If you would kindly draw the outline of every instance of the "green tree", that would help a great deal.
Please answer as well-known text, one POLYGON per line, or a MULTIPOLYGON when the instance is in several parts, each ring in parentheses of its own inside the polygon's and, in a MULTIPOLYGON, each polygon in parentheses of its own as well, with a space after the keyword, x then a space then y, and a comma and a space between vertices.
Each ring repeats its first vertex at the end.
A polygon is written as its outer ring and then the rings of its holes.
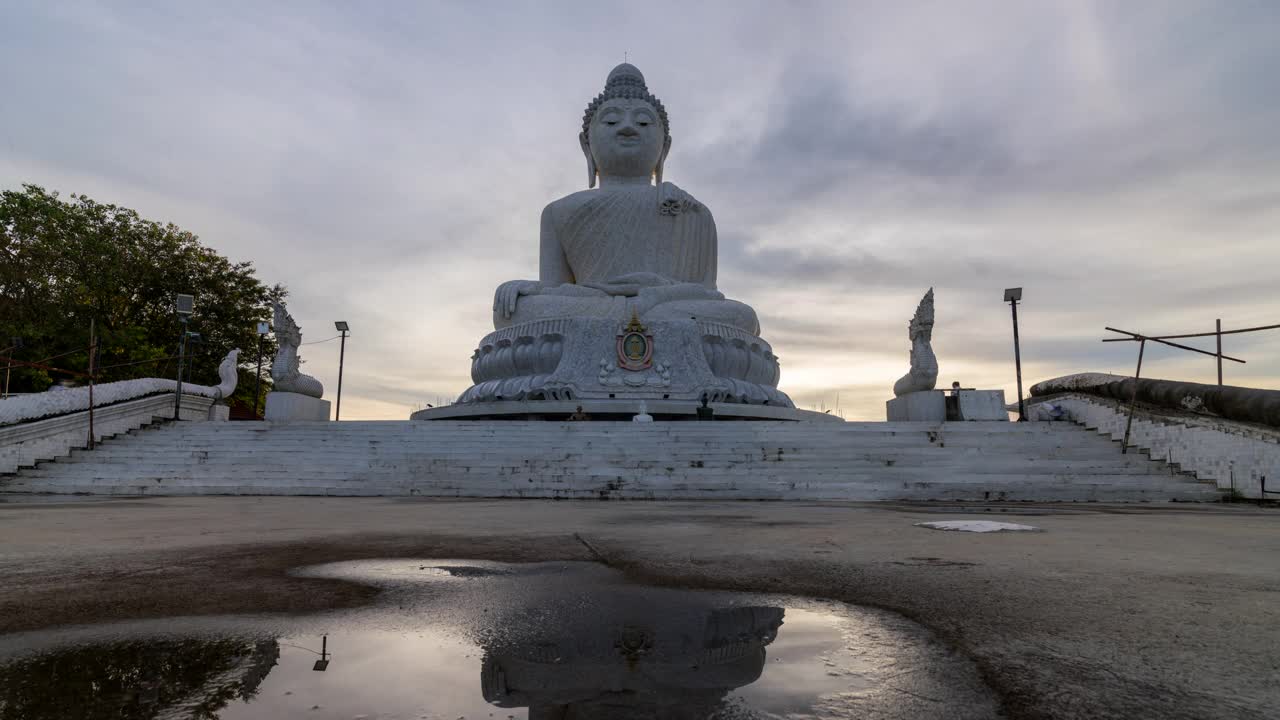
MULTIPOLYGON (((134 210, 97 202, 83 195, 71 195, 68 201, 36 185, 24 185, 22 191, 0 192, 0 349, 15 335, 25 340, 19 359, 34 361, 52 357, 51 366, 78 371, 87 370, 90 323, 95 322, 99 341, 99 383, 139 377, 176 377, 176 355, 181 329, 173 307, 176 293, 192 294, 197 299, 188 329, 201 335, 201 343, 191 347, 190 381, 217 385, 217 364, 234 347, 242 348, 240 382, 232 402, 252 403, 257 345, 256 323, 270 320, 270 304, 287 293, 281 285, 267 286, 257 279, 251 262, 233 262, 200 243, 196 236, 175 226, 141 218, 134 210)), ((68 376, 30 368, 13 368, 11 386, 13 392, 40 392, 68 376)), ((269 357, 276 347, 269 338, 263 353, 269 357)))

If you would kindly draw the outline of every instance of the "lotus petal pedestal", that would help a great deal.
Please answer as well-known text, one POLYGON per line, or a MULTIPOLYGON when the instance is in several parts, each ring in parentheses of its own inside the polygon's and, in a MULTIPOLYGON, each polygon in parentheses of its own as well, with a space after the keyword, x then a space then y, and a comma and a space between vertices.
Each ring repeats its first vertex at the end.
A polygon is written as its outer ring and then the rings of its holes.
POLYGON ((594 404, 600 411, 634 413, 631 402, 645 401, 655 415, 664 407, 676 414, 691 414, 704 398, 712 404, 734 407, 736 418, 795 419, 794 403, 777 388, 780 366, 768 342, 733 326, 698 320, 668 320, 621 325, 612 319, 567 318, 535 321, 497 330, 484 338, 472 357, 472 386, 461 395, 456 405, 416 412, 413 419, 439 419, 472 416, 466 409, 473 406, 480 416, 537 414, 540 403, 552 414, 581 405, 590 413, 594 404), (687 412, 675 412, 676 405, 687 412))

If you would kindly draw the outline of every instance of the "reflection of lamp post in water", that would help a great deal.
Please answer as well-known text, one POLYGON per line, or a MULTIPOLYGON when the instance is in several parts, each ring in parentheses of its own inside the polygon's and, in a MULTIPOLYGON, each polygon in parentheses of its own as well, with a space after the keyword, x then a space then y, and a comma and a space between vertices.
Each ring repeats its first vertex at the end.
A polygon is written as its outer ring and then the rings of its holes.
POLYGON ((322 644, 321 659, 316 661, 313 666, 313 671, 325 671, 329 663, 327 648, 327 634, 322 637, 322 644))
POLYGON ((291 647, 315 654, 319 655, 321 659, 315 661, 313 667, 313 671, 324 671, 328 668, 330 654, 327 651, 327 634, 322 635, 322 650, 318 652, 302 646, 281 642, 277 644, 281 645, 291 647))

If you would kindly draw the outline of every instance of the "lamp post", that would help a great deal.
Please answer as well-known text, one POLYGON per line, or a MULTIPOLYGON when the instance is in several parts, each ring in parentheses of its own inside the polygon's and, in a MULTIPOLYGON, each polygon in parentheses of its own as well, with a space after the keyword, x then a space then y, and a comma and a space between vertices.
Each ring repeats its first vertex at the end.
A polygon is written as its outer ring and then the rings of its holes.
POLYGON ((343 369, 345 352, 345 339, 349 330, 349 324, 345 321, 335 321, 335 327, 341 334, 340 357, 340 362, 336 405, 334 418, 336 423, 340 418, 341 400, 343 369))
POLYGON ((265 337, 270 331, 270 325, 266 322, 257 322, 258 346, 258 352, 256 377, 254 399, 254 420, 259 418, 258 412, 260 397, 263 346, 265 337))
POLYGON ((1017 313, 1017 306, 1022 296, 1022 287, 1005 289, 1004 294, 1004 301, 1011 303, 1015 355, 1019 416, 1018 422, 1026 422, 1025 411, 1025 405, 1023 396, 1021 370, 1019 333, 1017 313))
MULTIPOLYGON (((187 331, 187 343, 193 355, 198 355, 203 339, 199 332, 191 331, 187 331)), ((187 363, 185 379, 185 383, 192 383, 192 378, 195 362, 193 360, 187 363)))
MULTIPOLYGON (((23 348, 23 337, 14 336, 10 338, 10 346, 3 352, 7 358, 12 351, 23 348)), ((12 364, 12 360, 7 360, 5 378, 3 392, 0 397, 8 399, 9 393, 10 373, 12 364)))
POLYGON ((179 349, 179 357, 175 398, 174 415, 173 419, 176 421, 180 420, 180 412, 182 391, 183 369, 186 344, 188 335, 187 330, 188 322, 193 310, 194 296, 187 294, 177 294, 175 300, 175 309, 181 325, 181 331, 179 349))

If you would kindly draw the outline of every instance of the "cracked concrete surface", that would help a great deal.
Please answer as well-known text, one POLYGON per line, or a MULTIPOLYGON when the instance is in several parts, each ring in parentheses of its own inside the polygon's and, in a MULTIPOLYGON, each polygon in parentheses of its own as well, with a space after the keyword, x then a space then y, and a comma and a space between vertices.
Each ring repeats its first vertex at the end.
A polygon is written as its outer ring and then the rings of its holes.
POLYGON ((303 613, 367 603, 377 590, 345 582, 289 576, 288 568, 328 561, 380 557, 464 558, 512 561, 599 560, 642 580, 668 585, 791 593, 887 608, 921 623, 978 663, 986 681, 1002 696, 1006 715, 1015 718, 1270 718, 1280 703, 1280 511, 1248 507, 1167 505, 961 506, 768 503, 643 503, 224 497, 53 502, 9 497, 0 507, 0 633, 119 619, 239 612, 303 613), (912 525, 942 519, 998 519, 1037 525, 1042 533, 942 533, 912 525))

